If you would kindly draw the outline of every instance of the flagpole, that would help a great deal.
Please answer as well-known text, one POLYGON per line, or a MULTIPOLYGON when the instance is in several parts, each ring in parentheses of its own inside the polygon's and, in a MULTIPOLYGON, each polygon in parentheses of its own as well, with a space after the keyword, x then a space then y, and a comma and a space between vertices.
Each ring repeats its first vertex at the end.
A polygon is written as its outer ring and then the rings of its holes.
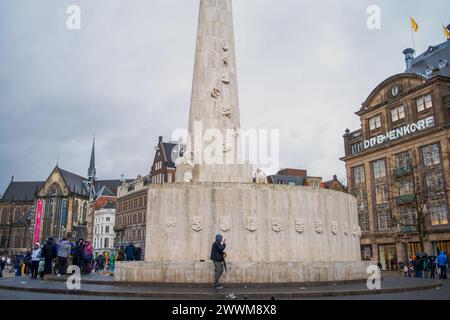
MULTIPOLYGON (((414 33, 414 29, 412 25, 411 26, 411 32, 413 43, 413 48, 415 52, 416 50, 416 45, 414 33)), ((410 17, 411 22, 412 22, 412 18, 410 17)))

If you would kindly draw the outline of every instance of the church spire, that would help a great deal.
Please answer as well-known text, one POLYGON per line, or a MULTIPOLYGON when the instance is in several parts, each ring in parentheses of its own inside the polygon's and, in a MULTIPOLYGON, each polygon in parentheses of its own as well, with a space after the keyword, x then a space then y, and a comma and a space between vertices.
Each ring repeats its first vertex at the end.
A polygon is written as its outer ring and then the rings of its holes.
POLYGON ((95 160, 95 133, 94 135, 90 161, 90 165, 88 171, 88 179, 91 180, 95 179, 96 175, 95 160))

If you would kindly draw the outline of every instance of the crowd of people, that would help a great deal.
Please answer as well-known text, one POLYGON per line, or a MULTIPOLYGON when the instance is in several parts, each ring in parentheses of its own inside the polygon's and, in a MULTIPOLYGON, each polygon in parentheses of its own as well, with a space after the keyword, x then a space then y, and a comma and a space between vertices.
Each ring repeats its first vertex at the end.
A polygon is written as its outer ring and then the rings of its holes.
POLYGON ((68 266, 73 265, 78 266, 82 274, 89 274, 93 272, 104 272, 102 271, 114 272, 115 261, 140 261, 142 258, 142 249, 131 243, 125 247, 121 247, 111 252, 107 251, 94 254, 94 249, 91 242, 83 239, 73 242, 72 243, 65 237, 56 241, 52 238, 48 238, 43 246, 37 242, 31 251, 24 255, 16 255, 0 258, 0 277, 3 277, 3 272, 8 269, 13 270, 16 276, 29 276, 35 280, 39 276, 41 280, 47 275, 55 275, 59 276, 67 274, 68 266))
POLYGON ((450 270, 449 260, 447 254, 442 250, 438 256, 426 256, 428 255, 414 257, 416 259, 410 259, 408 263, 399 262, 399 266, 402 273, 405 277, 413 277, 427 279, 436 279, 437 277, 440 279, 447 279, 448 268, 450 270))

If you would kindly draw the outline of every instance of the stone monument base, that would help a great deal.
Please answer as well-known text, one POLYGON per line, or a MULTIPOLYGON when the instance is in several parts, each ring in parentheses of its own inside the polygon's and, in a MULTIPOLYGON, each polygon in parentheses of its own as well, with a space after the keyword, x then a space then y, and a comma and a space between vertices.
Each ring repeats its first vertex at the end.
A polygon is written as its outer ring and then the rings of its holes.
POLYGON ((295 186, 234 183, 177 183, 161 185, 150 185, 148 192, 148 204, 145 255, 146 262, 117 263, 115 275, 117 281, 127 282, 188 283, 212 283, 214 268, 210 260, 211 247, 217 233, 226 237, 228 273, 224 279, 224 283, 286 283, 354 280, 367 278, 367 263, 361 263, 360 240, 356 199, 349 194, 329 190, 295 186))
MULTIPOLYGON (((316 262, 291 262, 277 263, 274 262, 270 263, 227 263, 228 273, 224 272, 221 282, 225 284, 267 284, 342 281, 357 280, 364 280, 368 278, 367 269, 371 263, 369 262, 326 262, 322 263, 316 262)), ((114 280, 120 282, 153 283, 214 284, 214 266, 212 262, 181 263, 130 262, 117 262, 114 280)))

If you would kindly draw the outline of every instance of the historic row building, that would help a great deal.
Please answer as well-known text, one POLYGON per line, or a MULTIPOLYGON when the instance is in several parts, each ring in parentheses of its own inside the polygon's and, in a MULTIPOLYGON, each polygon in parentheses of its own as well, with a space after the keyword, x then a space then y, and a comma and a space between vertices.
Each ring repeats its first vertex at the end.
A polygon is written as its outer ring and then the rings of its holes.
POLYGON ((276 175, 271 175, 267 177, 268 183, 273 184, 278 184, 298 186, 303 186, 310 187, 314 189, 329 189, 337 191, 346 192, 346 188, 338 179, 335 174, 332 180, 324 181, 322 177, 316 177, 308 176, 307 170, 300 169, 296 169, 289 168, 278 171, 276 175))
POLYGON ((11 253, 22 253, 31 249, 33 242, 37 241, 43 243, 48 237, 59 238, 66 236, 72 240, 81 238, 92 240, 94 216, 90 214, 90 208, 92 203, 101 196, 115 196, 122 180, 100 180, 96 179, 95 158, 95 140, 92 147, 91 160, 88 172, 88 177, 84 177, 56 166, 45 181, 33 182, 17 182, 12 180, 0 200, 0 251, 11 253))
POLYGON ((115 224, 116 206, 116 198, 113 199, 109 197, 101 197, 96 201, 95 208, 94 222, 93 241, 94 253, 97 254, 106 252, 110 253, 115 250, 115 235, 114 228, 115 224))
POLYGON ((142 248, 142 252, 145 252, 146 227, 147 211, 147 200, 148 188, 150 184, 155 184, 174 183, 176 168, 175 162, 182 150, 183 146, 179 143, 163 142, 163 137, 159 137, 158 143, 155 149, 155 155, 150 174, 143 177, 139 175, 135 181, 124 181, 118 189, 116 216, 116 224, 114 229, 116 236, 115 240, 116 246, 126 246, 131 243, 142 248))
POLYGON ((380 261, 385 269, 396 269, 400 261, 404 261, 413 257, 422 250, 429 254, 436 254, 440 250, 450 251, 449 198, 450 174, 449 152, 450 136, 450 68, 448 62, 450 58, 450 40, 430 48, 416 58, 413 49, 405 49, 406 71, 392 76, 380 83, 365 100, 356 115, 360 117, 361 128, 356 131, 347 130, 344 136, 345 146, 345 155, 342 159, 346 165, 349 189, 357 198, 358 204, 360 225, 363 231, 361 242, 362 256, 368 260, 380 261))
POLYGON ((6 190, 0 200, 0 254, 4 254, 9 251, 18 252, 22 252, 31 247, 33 234, 32 224, 34 215, 34 205, 37 194, 44 182, 43 181, 33 182, 17 182, 12 178, 6 190))

